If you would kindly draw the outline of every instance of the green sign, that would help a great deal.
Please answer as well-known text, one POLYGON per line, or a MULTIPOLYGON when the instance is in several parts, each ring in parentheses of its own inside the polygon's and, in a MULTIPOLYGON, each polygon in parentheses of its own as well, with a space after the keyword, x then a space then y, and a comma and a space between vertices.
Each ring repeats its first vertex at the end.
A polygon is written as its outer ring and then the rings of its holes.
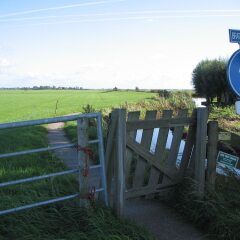
POLYGON ((239 158, 233 155, 219 151, 217 159, 217 162, 221 164, 225 165, 229 167, 236 167, 236 166, 238 162, 239 158))

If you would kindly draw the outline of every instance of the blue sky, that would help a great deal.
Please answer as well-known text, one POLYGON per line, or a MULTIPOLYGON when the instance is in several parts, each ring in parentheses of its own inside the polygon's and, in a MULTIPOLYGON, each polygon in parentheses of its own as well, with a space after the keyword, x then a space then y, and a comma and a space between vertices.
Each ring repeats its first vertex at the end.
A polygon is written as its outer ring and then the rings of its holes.
POLYGON ((75 86, 87 88, 112 88, 116 86, 120 88, 163 88, 185 89, 192 88, 191 81, 191 74, 193 69, 199 61, 207 58, 230 57, 233 52, 238 49, 238 45, 229 43, 228 28, 240 29, 239 21, 240 17, 240 5, 239 0, 183 1, 172 0, 166 1, 158 0, 91 0, 87 1, 79 0, 47 0, 0 0, 0 87, 30 87, 36 85, 75 86))

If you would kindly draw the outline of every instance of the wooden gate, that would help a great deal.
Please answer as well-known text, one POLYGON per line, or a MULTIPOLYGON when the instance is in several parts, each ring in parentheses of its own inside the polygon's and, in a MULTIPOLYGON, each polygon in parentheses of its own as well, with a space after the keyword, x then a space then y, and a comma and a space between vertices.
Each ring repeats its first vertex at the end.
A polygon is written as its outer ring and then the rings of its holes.
POLYGON ((152 198, 157 194, 168 194, 170 189, 174 188, 182 179, 187 169, 192 170, 198 183, 198 190, 200 194, 204 192, 205 174, 206 144, 207 130, 207 121, 208 115, 206 108, 199 108, 193 112, 189 118, 187 110, 179 110, 173 117, 173 110, 164 110, 160 119, 158 111, 147 111, 144 120, 140 117, 140 112, 129 112, 126 117, 126 110, 122 109, 116 109, 111 113, 109 128, 106 151, 107 169, 107 183, 109 196, 112 196, 112 203, 117 214, 121 216, 123 214, 124 200, 142 196, 146 198, 152 198))

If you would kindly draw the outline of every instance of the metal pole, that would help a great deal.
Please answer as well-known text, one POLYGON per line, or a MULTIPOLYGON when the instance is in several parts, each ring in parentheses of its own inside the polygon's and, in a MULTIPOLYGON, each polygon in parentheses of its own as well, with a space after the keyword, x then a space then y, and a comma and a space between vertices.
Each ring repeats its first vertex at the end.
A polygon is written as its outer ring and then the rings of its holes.
POLYGON ((108 196, 107 192, 106 175, 105 161, 104 154, 104 146, 103 141, 102 124, 101 113, 98 113, 97 120, 97 134, 99 141, 98 148, 99 152, 99 156, 101 167, 102 165, 101 171, 101 175, 102 175, 101 179, 102 181, 102 185, 104 189, 104 197, 105 205, 108 206, 108 196))

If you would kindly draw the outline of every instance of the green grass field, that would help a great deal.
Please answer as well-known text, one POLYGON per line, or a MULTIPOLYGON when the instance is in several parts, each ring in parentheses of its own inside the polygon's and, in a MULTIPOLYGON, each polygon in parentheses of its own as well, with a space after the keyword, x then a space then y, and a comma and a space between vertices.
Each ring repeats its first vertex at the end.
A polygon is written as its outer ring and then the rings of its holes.
POLYGON ((128 91, 111 91, 89 90, 0 90, 0 123, 6 122, 22 120, 36 119, 57 116, 77 112, 81 112, 83 106, 88 104, 93 106, 97 110, 108 107, 116 107, 127 102, 128 103, 133 103, 156 96, 155 93, 128 91))

